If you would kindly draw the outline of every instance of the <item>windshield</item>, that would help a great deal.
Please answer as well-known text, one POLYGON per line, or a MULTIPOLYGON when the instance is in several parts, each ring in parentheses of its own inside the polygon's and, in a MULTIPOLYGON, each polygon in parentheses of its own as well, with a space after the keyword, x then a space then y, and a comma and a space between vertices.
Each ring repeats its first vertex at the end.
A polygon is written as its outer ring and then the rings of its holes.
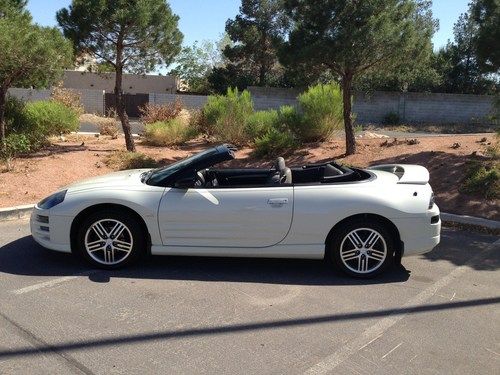
POLYGON ((191 156, 185 159, 169 165, 167 166, 152 170, 147 174, 150 176, 145 176, 144 180, 145 180, 148 185, 155 185, 160 183, 161 181, 175 173, 187 167, 191 164, 195 164, 199 161, 205 158, 218 152, 216 148, 212 148, 191 156))

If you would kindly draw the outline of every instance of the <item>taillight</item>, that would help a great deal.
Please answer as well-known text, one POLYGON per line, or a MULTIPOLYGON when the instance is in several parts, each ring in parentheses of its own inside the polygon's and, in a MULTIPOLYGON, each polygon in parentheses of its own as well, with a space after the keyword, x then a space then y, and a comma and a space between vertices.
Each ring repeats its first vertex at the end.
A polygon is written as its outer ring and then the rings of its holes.
POLYGON ((430 201, 429 202, 428 209, 432 209, 434 204, 434 193, 431 193, 430 201))

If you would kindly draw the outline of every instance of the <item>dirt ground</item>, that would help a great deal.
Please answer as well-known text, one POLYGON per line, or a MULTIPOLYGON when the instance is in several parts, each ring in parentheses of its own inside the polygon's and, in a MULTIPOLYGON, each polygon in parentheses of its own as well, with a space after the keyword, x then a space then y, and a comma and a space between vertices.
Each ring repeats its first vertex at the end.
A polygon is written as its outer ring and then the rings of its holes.
MULTIPOLYGON (((334 159, 350 165, 364 167, 376 164, 399 162, 423 165, 429 169, 431 177, 431 184, 435 192, 436 200, 442 211, 460 214, 465 214, 500 220, 500 205, 498 200, 488 200, 459 192, 459 187, 464 177, 464 164, 469 160, 481 160, 488 143, 495 142, 495 135, 490 133, 482 135, 459 135, 424 137, 418 139, 419 143, 411 145, 399 138, 397 144, 381 146, 384 142, 391 144, 393 139, 358 139, 358 154, 343 158, 344 142, 340 139, 318 144, 310 144, 287 157, 287 164, 291 166, 334 159), (487 138, 486 142, 479 142, 483 136, 487 138), (456 143, 459 147, 451 148, 456 143)), ((69 135, 63 139, 54 140, 53 145, 34 155, 13 160, 13 170, 0 172, 0 207, 5 207, 36 202, 59 188, 82 179, 112 172, 103 162, 108 153, 124 149, 124 138, 113 140, 108 137, 69 135)), ((144 146, 138 139, 137 149, 164 164, 168 164, 202 150, 210 145, 206 140, 198 139, 177 148, 165 148, 144 146)), ((237 154, 237 159, 231 165, 246 166, 271 166, 271 160, 255 159, 250 148, 242 148, 237 154)))

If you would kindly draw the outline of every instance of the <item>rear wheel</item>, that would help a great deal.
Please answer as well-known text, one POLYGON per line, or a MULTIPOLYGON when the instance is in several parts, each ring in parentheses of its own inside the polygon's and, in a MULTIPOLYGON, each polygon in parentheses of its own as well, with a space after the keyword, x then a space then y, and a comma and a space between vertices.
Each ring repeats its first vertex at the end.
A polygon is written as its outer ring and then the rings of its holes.
POLYGON ((82 224, 78 232, 77 243, 77 251, 88 262, 97 267, 107 269, 113 269, 121 267, 136 260, 144 249, 146 245, 145 234, 139 222, 135 219, 118 210, 103 210, 91 214, 82 224))
POLYGON ((363 278, 371 278, 385 271, 388 267, 394 263, 394 241, 388 230, 381 224, 375 221, 360 221, 348 223, 337 230, 330 244, 329 253, 331 259, 335 266, 346 274, 356 277, 363 278))

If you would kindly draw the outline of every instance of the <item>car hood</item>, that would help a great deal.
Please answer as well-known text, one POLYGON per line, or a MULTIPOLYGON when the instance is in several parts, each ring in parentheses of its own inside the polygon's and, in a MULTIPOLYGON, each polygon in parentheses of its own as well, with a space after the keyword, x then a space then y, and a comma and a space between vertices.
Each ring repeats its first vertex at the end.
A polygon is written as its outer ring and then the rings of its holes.
POLYGON ((133 170, 128 170, 116 172, 83 180, 65 187, 64 189, 68 189, 68 192, 72 192, 98 188, 113 188, 117 189, 122 188, 132 188, 136 186, 143 186, 141 179, 141 175, 145 172, 151 169, 135 169, 133 170))

